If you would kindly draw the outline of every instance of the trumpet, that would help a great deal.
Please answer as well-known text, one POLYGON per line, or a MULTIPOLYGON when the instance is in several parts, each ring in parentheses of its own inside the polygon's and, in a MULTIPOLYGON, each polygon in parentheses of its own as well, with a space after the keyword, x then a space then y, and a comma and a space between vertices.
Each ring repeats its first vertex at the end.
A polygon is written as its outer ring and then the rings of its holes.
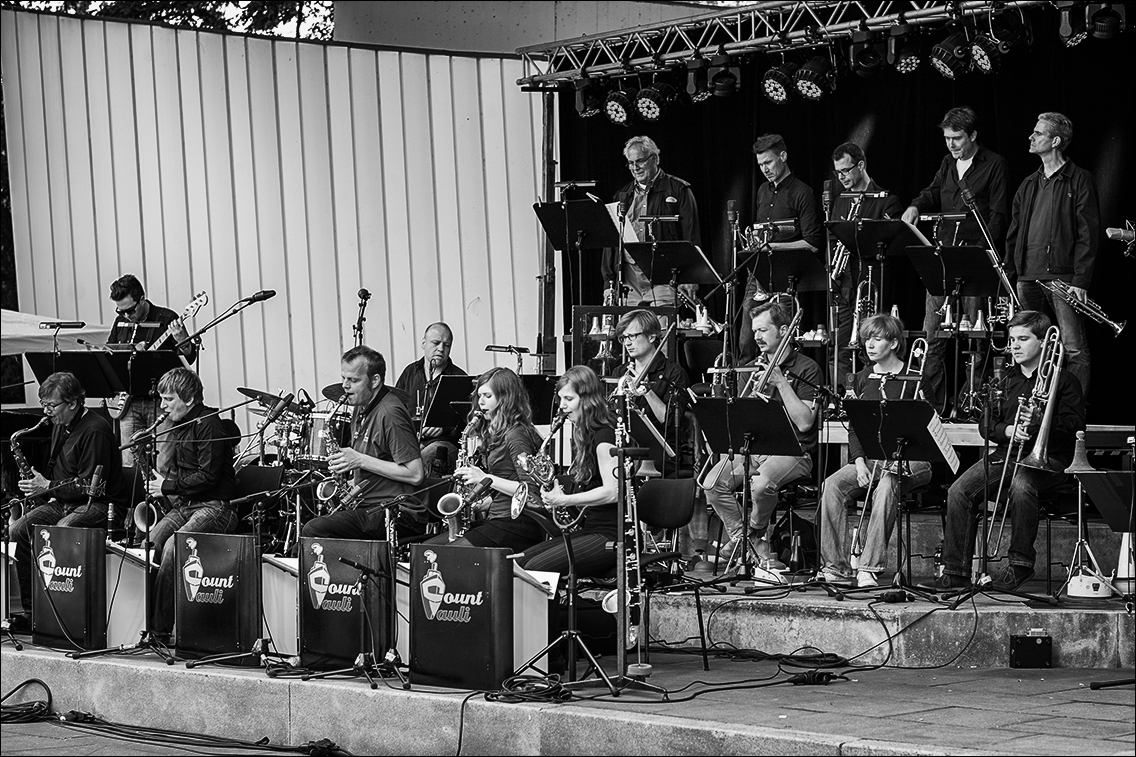
POLYGON ((879 289, 869 277, 860 281, 857 287, 854 301, 851 305, 853 312, 852 335, 847 348, 854 351, 860 348, 859 333, 860 324, 863 318, 880 312, 879 302, 880 298, 879 289))
MULTIPOLYGON (((831 277, 835 282, 846 272, 850 259, 851 251, 841 242, 837 242, 833 252, 831 277)), ((864 193, 855 193, 850 203, 848 213, 844 220, 859 220, 864 193)))
POLYGON ((1111 320, 1099 305, 1092 300, 1086 297, 1084 301, 1080 300, 1072 291, 1072 287, 1064 281, 1058 280, 1037 282, 1042 286, 1065 301, 1076 311, 1082 315, 1111 328, 1115 336, 1119 336, 1126 326, 1127 321, 1118 322, 1111 320))

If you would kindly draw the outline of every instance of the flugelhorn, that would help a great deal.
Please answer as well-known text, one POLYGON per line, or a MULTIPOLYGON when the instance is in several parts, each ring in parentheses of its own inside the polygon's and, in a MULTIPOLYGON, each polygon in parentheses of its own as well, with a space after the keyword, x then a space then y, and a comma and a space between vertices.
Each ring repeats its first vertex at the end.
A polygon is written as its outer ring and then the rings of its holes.
POLYGON ((1126 321, 1117 322, 1109 318, 1098 304, 1087 297, 1082 301, 1073 293, 1070 285, 1060 279, 1050 281, 1039 281, 1038 283, 1063 300, 1077 312, 1112 329, 1114 336, 1119 336, 1126 326, 1126 321))

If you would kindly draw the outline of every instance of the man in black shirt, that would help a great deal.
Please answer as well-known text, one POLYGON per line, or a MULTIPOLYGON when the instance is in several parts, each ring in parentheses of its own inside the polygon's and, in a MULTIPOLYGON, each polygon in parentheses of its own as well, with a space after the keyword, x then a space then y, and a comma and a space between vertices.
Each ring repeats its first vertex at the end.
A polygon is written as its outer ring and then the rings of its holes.
POLYGON ((425 415, 429 409, 442 375, 466 376, 466 372, 451 361, 450 355, 454 337, 451 329, 445 322, 438 322, 426 327, 422 341, 423 358, 406 366, 396 383, 396 388, 404 392, 414 414, 414 419, 420 426, 418 437, 423 445, 421 455, 426 476, 439 477, 453 473, 460 428, 420 427, 425 415))
MULTIPOLYGON (((1004 158, 978 145, 977 115, 972 108, 964 106, 950 109, 939 124, 948 150, 931 184, 916 197, 902 215, 904 221, 916 225, 921 213, 967 214, 962 221, 944 221, 938 225, 936 244, 947 246, 987 246, 979 225, 963 198, 963 187, 971 191, 978 212, 982 214, 995 244, 1003 237, 1008 219, 1007 186, 1007 164, 1004 158)), ((944 319, 940 313, 946 299, 927 293, 923 329, 927 332, 928 348, 923 371, 923 391, 928 401, 939 410, 945 406, 945 375, 944 356, 947 340, 933 337, 944 319)), ((978 297, 965 297, 961 309, 973 325, 977 317, 978 297)))

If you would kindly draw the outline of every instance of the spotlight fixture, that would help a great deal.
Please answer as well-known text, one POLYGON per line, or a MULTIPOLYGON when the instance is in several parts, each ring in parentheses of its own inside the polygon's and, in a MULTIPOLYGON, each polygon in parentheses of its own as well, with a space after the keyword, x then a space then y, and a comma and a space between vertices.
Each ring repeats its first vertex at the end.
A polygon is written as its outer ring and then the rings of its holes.
POLYGON ((874 32, 865 30, 853 33, 849 54, 849 61, 852 72, 864 78, 872 77, 879 73, 883 68, 885 60, 885 47, 879 43, 879 35, 874 32))
POLYGON ((954 80, 958 74, 965 72, 970 67, 969 48, 968 41, 964 31, 956 31, 940 42, 933 46, 930 59, 933 66, 940 74, 949 79, 954 80))
POLYGON ((1024 16, 1008 14, 996 20, 992 18, 988 19, 987 29, 977 35, 970 45, 970 55, 974 68, 980 72, 988 74, 996 71, 1002 59, 1014 46, 1031 41, 1031 30, 1024 16))
POLYGON ((794 82, 798 93, 809 100, 819 100, 832 89, 833 67, 827 55, 816 55, 794 74, 794 82))
POLYGON ((676 94, 674 87, 666 83, 657 82, 650 86, 639 90, 634 101, 635 108, 641 118, 649 122, 656 122, 660 120, 669 104, 675 100, 676 94))
POLYGON ((604 105, 604 111, 609 120, 615 125, 630 126, 634 110, 634 106, 631 97, 620 89, 614 89, 607 95, 604 105))
POLYGON ((1057 4, 1060 14, 1060 20, 1058 34, 1063 43, 1067 47, 1073 47, 1085 41, 1088 36, 1085 9, 1082 3, 1075 0, 1060 0, 1057 4))
POLYGON ((602 112, 604 104, 601 86, 590 77, 586 76, 575 81, 576 95, 576 110, 581 117, 593 117, 602 112))
POLYGON ((913 26, 904 22, 891 28, 887 42, 887 63, 903 74, 915 72, 921 62, 923 55, 922 45, 918 40, 918 34, 913 26))
POLYGON ((788 101, 790 92, 795 88, 793 78, 798 68, 797 64, 791 63, 783 63, 779 66, 769 69, 764 75, 762 81, 762 89, 766 98, 774 104, 784 104, 788 101))
POLYGON ((709 69, 709 60, 699 57, 687 64, 688 80, 686 91, 693 103, 702 102, 710 98, 713 94, 710 89, 708 73, 709 69))
POLYGON ((738 77, 733 69, 723 68, 714 74, 710 81, 710 87, 714 96, 723 97, 731 96, 737 91, 738 85, 738 77))
POLYGON ((1089 4, 1087 11, 1089 30, 1093 37, 1099 39, 1111 39, 1124 30, 1126 25, 1125 7, 1121 4, 1109 3, 1089 4))

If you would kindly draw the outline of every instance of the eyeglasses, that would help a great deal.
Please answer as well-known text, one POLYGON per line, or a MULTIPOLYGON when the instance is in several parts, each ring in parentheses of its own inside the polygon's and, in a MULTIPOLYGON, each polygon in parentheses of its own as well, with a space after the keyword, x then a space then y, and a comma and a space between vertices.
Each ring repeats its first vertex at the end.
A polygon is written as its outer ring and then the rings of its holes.
POLYGON ((637 337, 642 336, 644 332, 638 332, 634 333, 625 333, 618 337, 618 341, 622 343, 629 343, 636 339, 637 337))
POLYGON ((642 168, 648 165, 648 163, 656 156, 652 155, 649 155, 645 157, 637 160, 628 160, 626 165, 630 168, 642 168))
POLYGON ((133 306, 123 309, 116 309, 116 314, 123 316, 129 316, 135 313, 141 303, 137 301, 133 306))
POLYGON ((53 412, 62 405, 69 404, 65 401, 51 402, 45 402, 41 401, 40 404, 43 409, 47 410, 49 409, 53 412))
POLYGON ((844 178, 851 174, 851 172, 859 168, 861 164, 857 163, 851 167, 844 169, 833 169, 836 176, 840 178, 844 178))

